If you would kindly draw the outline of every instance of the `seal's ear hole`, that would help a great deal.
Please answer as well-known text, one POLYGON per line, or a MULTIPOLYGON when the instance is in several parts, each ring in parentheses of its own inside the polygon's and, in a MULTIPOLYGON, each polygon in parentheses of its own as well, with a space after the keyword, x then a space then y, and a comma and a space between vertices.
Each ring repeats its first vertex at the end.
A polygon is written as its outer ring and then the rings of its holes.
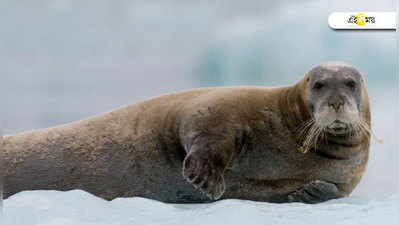
POLYGON ((308 77, 307 76, 306 82, 309 82, 310 78, 308 77))

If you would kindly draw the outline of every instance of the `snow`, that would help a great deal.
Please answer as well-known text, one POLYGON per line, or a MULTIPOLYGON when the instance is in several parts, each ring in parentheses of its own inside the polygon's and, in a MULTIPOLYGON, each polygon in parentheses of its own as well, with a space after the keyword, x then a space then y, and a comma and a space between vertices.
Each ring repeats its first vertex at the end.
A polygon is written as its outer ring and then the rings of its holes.
POLYGON ((126 225, 139 225, 160 224, 164 225, 197 224, 205 224, 209 225, 218 224, 228 225, 241 224, 249 225, 260 224, 292 224, 343 225, 356 224, 369 225, 382 224, 386 225, 399 223, 399 195, 393 195, 387 198, 371 199, 352 197, 330 201, 314 205, 298 203, 277 204, 239 200, 224 200, 207 204, 168 204, 144 198, 119 198, 109 202, 101 199, 81 190, 75 190, 66 192, 54 191, 26 191, 17 194, 4 201, 2 224, 9 225, 126 225))

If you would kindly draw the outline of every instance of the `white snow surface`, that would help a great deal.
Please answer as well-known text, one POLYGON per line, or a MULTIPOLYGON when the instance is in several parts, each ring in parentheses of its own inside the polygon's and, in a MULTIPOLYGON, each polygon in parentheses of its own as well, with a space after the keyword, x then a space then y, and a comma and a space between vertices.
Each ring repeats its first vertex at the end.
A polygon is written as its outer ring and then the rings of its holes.
POLYGON ((240 200, 223 200, 206 204, 168 204, 148 199, 135 197, 131 198, 118 198, 112 201, 106 201, 80 190, 74 190, 65 192, 57 191, 26 191, 17 194, 4 201, 2 220, 0 224, 9 225, 148 225, 157 224, 161 225, 204 224, 210 225, 217 224, 229 225, 240 224, 250 225, 259 224, 266 224, 283 225, 292 224, 299 225, 303 224, 310 225, 358 225, 399 224, 399 195, 397 194, 385 198, 369 199, 355 197, 333 200, 318 204, 287 203, 283 204, 278 204, 240 200))

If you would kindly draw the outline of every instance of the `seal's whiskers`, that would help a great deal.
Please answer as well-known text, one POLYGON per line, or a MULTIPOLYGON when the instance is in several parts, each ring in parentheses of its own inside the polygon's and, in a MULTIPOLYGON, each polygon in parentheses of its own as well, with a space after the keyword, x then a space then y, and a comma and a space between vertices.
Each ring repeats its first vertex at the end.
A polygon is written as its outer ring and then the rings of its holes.
POLYGON ((368 124, 364 121, 363 120, 359 120, 358 124, 356 125, 358 125, 360 130, 368 137, 373 137, 376 142, 380 144, 384 143, 382 142, 384 141, 376 136, 376 135, 372 130, 368 124))
POLYGON ((300 126, 298 134, 300 138, 300 140, 303 140, 303 144, 299 148, 299 150, 303 153, 307 153, 311 148, 313 145, 316 149, 319 138, 325 139, 325 133, 324 131, 325 129, 321 127, 316 124, 314 119, 313 118, 308 121, 307 121, 301 126, 300 126))

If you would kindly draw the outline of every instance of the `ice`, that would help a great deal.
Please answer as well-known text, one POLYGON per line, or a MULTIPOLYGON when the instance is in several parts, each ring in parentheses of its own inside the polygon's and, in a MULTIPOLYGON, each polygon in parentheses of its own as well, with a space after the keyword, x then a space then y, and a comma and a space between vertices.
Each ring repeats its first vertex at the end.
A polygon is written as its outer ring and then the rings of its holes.
POLYGON ((168 204, 144 198, 118 198, 112 201, 106 201, 80 190, 74 190, 65 192, 55 191, 26 191, 17 194, 4 201, 2 224, 7 225, 117 225, 141 225, 158 224, 162 225, 201 224, 211 225, 215 224, 232 225, 238 224, 243 225, 265 224, 284 225, 291 224, 340 225, 359 224, 363 225, 390 224, 399 224, 399 195, 393 195, 387 198, 371 199, 355 197, 350 197, 312 205, 299 203, 276 204, 241 200, 223 200, 207 204, 168 204))

